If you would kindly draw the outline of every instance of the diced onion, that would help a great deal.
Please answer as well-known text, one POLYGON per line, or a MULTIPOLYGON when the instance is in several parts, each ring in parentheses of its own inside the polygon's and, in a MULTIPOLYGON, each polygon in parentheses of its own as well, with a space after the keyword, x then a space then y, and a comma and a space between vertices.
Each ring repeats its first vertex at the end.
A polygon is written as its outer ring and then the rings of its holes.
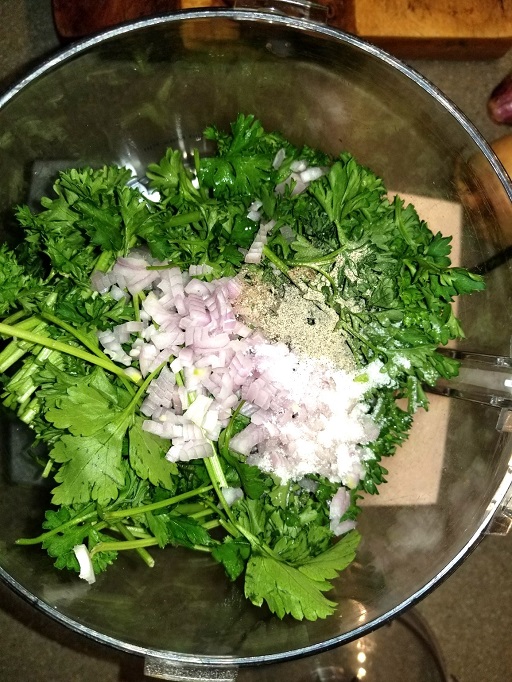
POLYGON ((291 163, 290 168, 292 171, 297 173, 306 170, 307 166, 307 164, 305 160, 296 160, 291 163))
POLYGON ((300 172, 300 179, 305 183, 309 183, 317 179, 318 179, 324 175, 324 170, 319 167, 310 167, 300 172))
POLYGON ((232 506, 238 499, 242 499, 244 496, 243 489, 236 487, 221 487, 221 492, 228 505, 228 506, 232 506))
POLYGON ((186 418, 198 426, 201 427, 205 419, 207 412, 213 401, 213 398, 209 398, 205 396, 198 395, 185 413, 186 418))
POLYGON ((284 148, 281 148, 276 154, 273 161, 273 168, 277 170, 280 168, 286 156, 286 152, 284 148))
MULTIPOLYGON (((319 361, 299 358, 284 343, 272 344, 236 316, 235 302, 245 286, 241 278, 196 279, 213 273, 207 264, 191 265, 186 273, 176 268, 147 270, 155 261, 142 251, 118 260, 109 274, 95 275, 94 286, 128 297, 125 291, 146 291, 141 304, 140 321, 129 321, 97 334, 103 349, 113 360, 128 367, 127 373, 138 381, 163 365, 159 375, 150 382, 140 409, 144 417, 143 430, 171 441, 166 457, 173 462, 213 456, 211 441, 216 441, 242 400, 241 414, 251 419, 250 423, 231 438, 230 448, 246 456, 248 462, 287 480, 307 481, 306 475, 316 473, 342 484, 330 504, 330 523, 333 534, 347 532, 353 521, 340 521, 351 498, 346 488, 355 488, 365 473, 365 462, 372 454, 366 445, 378 436, 379 429, 361 403, 370 388, 391 383, 378 361, 365 368, 368 382, 354 381, 355 375, 319 361)), ((301 161, 293 163, 291 175, 282 183, 283 189, 293 182, 293 194, 304 190, 307 184, 324 175, 327 169, 307 166, 301 161)), ((246 263, 259 263, 275 220, 260 224, 252 244, 245 254, 246 263)), ((295 240, 295 232, 287 225, 279 229, 288 242, 295 240)), ((260 213, 261 200, 254 200, 248 212, 260 213)))
POLYGON ((80 569, 79 578, 86 580, 90 584, 96 583, 96 579, 92 562, 89 552, 85 544, 80 544, 73 547, 74 553, 79 564, 80 569))

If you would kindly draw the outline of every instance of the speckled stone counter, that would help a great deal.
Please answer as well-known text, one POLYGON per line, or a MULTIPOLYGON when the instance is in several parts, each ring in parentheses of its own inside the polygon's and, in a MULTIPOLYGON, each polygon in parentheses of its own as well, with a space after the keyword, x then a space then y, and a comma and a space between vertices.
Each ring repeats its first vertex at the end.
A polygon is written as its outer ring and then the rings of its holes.
MULTIPOLYGON (((461 682, 503 682, 512 679, 512 534, 507 537, 487 536, 461 567, 417 607, 436 635, 450 671, 461 682)), ((143 679, 142 662, 138 659, 115 651, 76 635, 40 614, 0 583, 0 680, 7 682, 26 680, 33 682, 88 682, 92 680, 127 682, 143 679)), ((57 47, 58 43, 53 27, 50 0, 1 0, 0 5, 0 86, 2 90, 42 57, 57 47)), ((512 52, 497 60, 457 62, 439 61, 416 61, 411 64, 444 91, 475 124, 487 139, 491 140, 510 131, 494 124, 487 118, 486 101, 491 89, 512 67, 512 52)))

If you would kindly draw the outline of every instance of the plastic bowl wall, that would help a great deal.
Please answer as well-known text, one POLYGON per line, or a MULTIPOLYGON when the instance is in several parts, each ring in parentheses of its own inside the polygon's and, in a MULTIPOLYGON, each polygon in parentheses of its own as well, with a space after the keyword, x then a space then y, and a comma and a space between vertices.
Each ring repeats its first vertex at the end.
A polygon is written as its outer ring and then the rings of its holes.
MULTIPOLYGON (((471 125, 434 87, 396 60, 350 36, 308 22, 252 12, 228 11, 183 13, 124 27, 71 48, 39 69, 5 96, 0 111, 0 208, 5 237, 15 235, 11 207, 47 192, 56 169, 84 164, 130 164, 138 174, 170 145, 188 154, 196 145, 202 150, 201 132, 210 122, 224 128, 241 112, 255 114, 268 130, 279 129, 294 142, 322 148, 332 154, 346 149, 381 176, 392 190, 458 202, 453 174, 475 153, 483 150, 492 173, 505 179, 496 160, 471 125)), ((245 601, 240 585, 228 583, 221 568, 207 556, 176 550, 158 552, 156 567, 150 570, 135 558, 124 557, 92 586, 54 569, 51 561, 40 549, 14 547, 16 537, 38 534, 49 491, 37 483, 23 456, 27 435, 15 422, 5 419, 0 490, 0 564, 4 578, 30 600, 72 628, 129 651, 209 664, 254 663, 320 650, 364 634, 423 595, 461 560, 477 542, 497 507, 510 456, 508 436, 496 430, 498 412, 493 407, 450 401, 441 485, 437 503, 366 508, 359 523, 363 538, 357 561, 337 583, 338 615, 315 623, 278 620, 245 601)), ((486 292, 463 300, 458 312, 468 337, 461 346, 482 352, 510 355, 511 269, 506 264, 489 273, 486 292)), ((487 214, 463 212, 461 263, 469 267, 499 252, 501 229, 481 186, 481 203, 487 214), (481 236, 484 220, 489 237, 481 236)))

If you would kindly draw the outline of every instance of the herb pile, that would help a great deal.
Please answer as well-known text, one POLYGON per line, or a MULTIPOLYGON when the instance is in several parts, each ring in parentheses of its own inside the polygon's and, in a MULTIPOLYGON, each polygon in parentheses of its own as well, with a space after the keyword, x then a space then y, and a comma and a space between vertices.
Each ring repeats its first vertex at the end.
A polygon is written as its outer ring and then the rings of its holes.
POLYGON ((251 265, 271 281, 287 278, 305 295, 336 312, 340 343, 348 343, 361 373, 375 359, 392 381, 367 393, 368 412, 380 427, 380 436, 368 446, 373 452, 360 483, 349 491, 349 505, 339 521, 356 519, 360 492, 375 493, 387 473, 381 462, 406 439, 414 411, 428 405, 422 385, 457 374, 457 362, 436 352, 436 347, 464 334, 450 307, 455 295, 482 290, 482 278, 450 265, 450 239, 431 232, 415 211, 398 197, 389 202, 383 182, 346 152, 335 158, 307 147, 297 148, 278 133, 267 133, 253 116, 239 116, 228 134, 209 127, 204 135, 217 144, 217 155, 202 158, 195 152, 192 171, 184 165, 181 151, 169 149, 159 164, 150 164, 145 181, 134 183, 129 170, 115 167, 63 171, 54 185, 55 197, 41 199, 42 210, 36 213, 22 205, 16 213, 26 237, 17 248, 0 247, 0 336, 5 340, 0 355, 3 404, 34 430, 36 442, 46 445, 46 456, 39 455, 44 477, 56 481, 40 537, 18 540, 19 545, 41 544, 60 569, 80 570, 74 547, 86 545, 96 575, 106 569, 123 550, 134 550, 149 567, 155 562, 150 547, 181 546, 208 553, 223 565, 231 581, 243 577, 246 597, 258 606, 265 602, 275 615, 313 620, 331 615, 337 605, 323 594, 332 588, 331 582, 354 558, 360 535, 353 529, 334 543, 328 505, 341 486, 311 473, 308 484, 282 481, 246 462, 245 457, 230 448, 230 441, 250 421, 236 408, 208 458, 176 463, 164 458, 171 442, 144 430, 140 406, 157 369, 144 379, 111 360, 99 346, 97 333, 139 318, 143 293, 127 296, 100 295, 91 288, 91 275, 110 270, 118 258, 141 246, 163 265, 187 270, 191 265, 208 265, 205 281, 237 275, 261 227, 250 209, 256 199, 263 220, 271 222, 260 265, 251 265), (291 170, 299 160, 324 172, 299 189, 291 170), (228 505, 222 490, 241 487, 244 497, 228 505), (396 404, 401 397, 409 402, 405 411, 396 404))

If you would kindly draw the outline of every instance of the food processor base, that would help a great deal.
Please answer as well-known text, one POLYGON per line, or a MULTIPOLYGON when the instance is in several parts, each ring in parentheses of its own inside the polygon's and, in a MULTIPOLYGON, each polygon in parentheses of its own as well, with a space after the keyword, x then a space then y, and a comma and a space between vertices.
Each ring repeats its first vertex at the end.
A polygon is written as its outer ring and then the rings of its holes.
POLYGON ((170 665, 161 659, 147 658, 145 662, 145 674, 149 677, 186 682, 206 682, 235 680, 239 682, 274 682, 279 679, 298 682, 457 682, 456 678, 447 671, 440 646, 426 621, 416 610, 412 609, 368 635, 352 642, 318 655, 277 664, 237 669, 223 668, 210 669, 203 667, 186 666, 180 667, 170 665))

